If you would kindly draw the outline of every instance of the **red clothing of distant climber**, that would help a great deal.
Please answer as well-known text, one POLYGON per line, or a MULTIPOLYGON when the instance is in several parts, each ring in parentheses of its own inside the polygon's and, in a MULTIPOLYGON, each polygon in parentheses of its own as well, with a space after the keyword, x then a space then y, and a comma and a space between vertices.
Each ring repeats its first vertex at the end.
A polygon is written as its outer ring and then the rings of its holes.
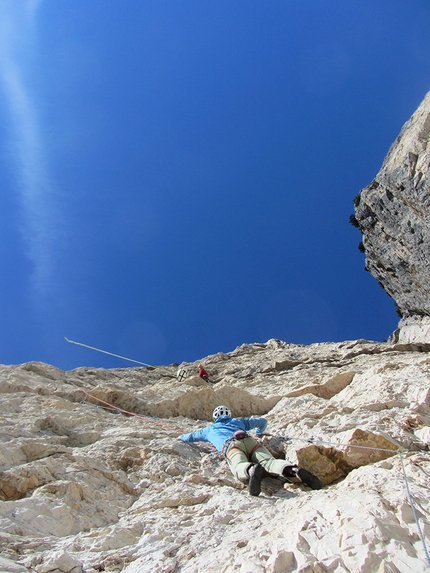
POLYGON ((209 376, 207 372, 200 363, 199 366, 199 371, 198 376, 207 381, 209 381, 209 376))

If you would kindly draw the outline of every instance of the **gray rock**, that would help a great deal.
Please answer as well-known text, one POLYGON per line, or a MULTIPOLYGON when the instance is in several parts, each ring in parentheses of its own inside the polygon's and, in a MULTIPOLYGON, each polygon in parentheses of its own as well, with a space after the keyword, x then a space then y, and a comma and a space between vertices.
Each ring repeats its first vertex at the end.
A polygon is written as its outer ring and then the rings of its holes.
MULTIPOLYGON (((417 110, 403 127, 398 137, 391 147, 377 176, 355 199, 355 221, 362 234, 362 243, 366 257, 366 267, 390 296, 395 300, 400 316, 409 319, 408 326, 409 333, 415 330, 413 340, 417 342, 430 342, 428 330, 413 327, 412 323, 430 315, 430 276, 429 269, 430 247, 430 91, 417 110)), ((411 342, 411 334, 407 337, 411 342)))

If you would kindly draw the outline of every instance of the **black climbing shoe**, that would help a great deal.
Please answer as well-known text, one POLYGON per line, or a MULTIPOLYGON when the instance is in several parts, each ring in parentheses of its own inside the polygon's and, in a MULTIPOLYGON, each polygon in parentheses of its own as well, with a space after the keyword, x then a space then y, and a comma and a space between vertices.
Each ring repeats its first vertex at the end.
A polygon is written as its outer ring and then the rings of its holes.
POLYGON ((300 468, 296 465, 290 465, 292 466, 287 466, 283 469, 282 474, 283 477, 288 478, 296 477, 299 469, 300 468))
POLYGON ((301 480, 304 484, 308 485, 311 489, 316 490, 318 490, 322 488, 322 484, 318 477, 317 477, 308 471, 302 468, 298 468, 297 475, 301 480))
POLYGON ((259 496, 261 489, 261 482, 264 468, 260 464, 256 464, 251 466, 249 470, 249 484, 248 486, 250 496, 259 496))

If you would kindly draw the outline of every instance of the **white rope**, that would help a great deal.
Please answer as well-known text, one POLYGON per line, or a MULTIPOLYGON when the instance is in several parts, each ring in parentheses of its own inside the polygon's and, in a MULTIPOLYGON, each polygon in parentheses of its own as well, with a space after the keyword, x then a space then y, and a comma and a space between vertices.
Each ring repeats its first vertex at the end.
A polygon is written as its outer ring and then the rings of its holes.
MULTIPOLYGON (((413 513, 423 547, 427 562, 430 568, 430 557, 425 540, 418 518, 410 491, 409 484, 404 465, 402 456, 402 452, 417 453, 407 449, 399 447, 395 450, 391 450, 382 448, 378 448, 367 446, 362 446, 351 444, 334 443, 322 441, 315 441, 312 439, 294 438, 286 436, 278 436, 271 434, 262 434, 265 435, 290 441, 296 440, 297 441, 302 441, 316 445, 321 444, 335 446, 365 449, 386 452, 399 455, 403 473, 403 477, 405 485, 409 504, 413 513)), ((420 452, 420 454, 427 454, 430 452, 420 452)))
POLYGON ((156 367, 149 364, 148 364, 135 360, 119 355, 106 351, 78 342, 77 342, 70 340, 66 337, 64 337, 67 342, 87 348, 93 350, 109 355, 128 361, 142 365, 148 367, 154 368, 156 367))
POLYGON ((285 436, 278 436, 271 434, 265 434, 264 435, 275 437, 289 441, 301 441, 309 443, 315 445, 328 445, 338 447, 351 447, 379 451, 388 452, 394 454, 398 452, 401 448, 405 452, 411 451, 400 447, 401 446, 396 446, 396 449, 389 449, 379 448, 367 446, 362 446, 351 444, 338 443, 332 442, 328 442, 320 440, 308 439, 300 438, 285 436))
POLYGON ((430 568, 430 557, 429 552, 427 548, 425 540, 418 518, 412 498, 410 491, 408 480, 405 469, 401 452, 399 450, 398 453, 403 471, 403 475, 404 479, 409 503, 412 510, 413 514, 418 530, 419 535, 423 546, 425 555, 427 562, 430 568))

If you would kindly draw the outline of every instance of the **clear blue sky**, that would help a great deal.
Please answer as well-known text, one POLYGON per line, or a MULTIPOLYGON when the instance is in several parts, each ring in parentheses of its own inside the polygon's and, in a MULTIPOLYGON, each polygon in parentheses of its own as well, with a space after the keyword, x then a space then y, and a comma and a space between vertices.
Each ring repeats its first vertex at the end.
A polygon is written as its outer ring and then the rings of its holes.
POLYGON ((364 256, 356 248, 362 236, 348 221, 356 194, 375 177, 392 142, 430 88, 430 0, 72 0, 0 0, 0 261, 0 363, 11 364, 39 360, 67 369, 82 365, 112 367, 129 365, 125 362, 65 343, 66 337, 150 364, 192 361, 213 353, 232 351, 237 345, 277 338, 293 343, 387 338, 398 324, 394 304, 364 267, 364 256))

